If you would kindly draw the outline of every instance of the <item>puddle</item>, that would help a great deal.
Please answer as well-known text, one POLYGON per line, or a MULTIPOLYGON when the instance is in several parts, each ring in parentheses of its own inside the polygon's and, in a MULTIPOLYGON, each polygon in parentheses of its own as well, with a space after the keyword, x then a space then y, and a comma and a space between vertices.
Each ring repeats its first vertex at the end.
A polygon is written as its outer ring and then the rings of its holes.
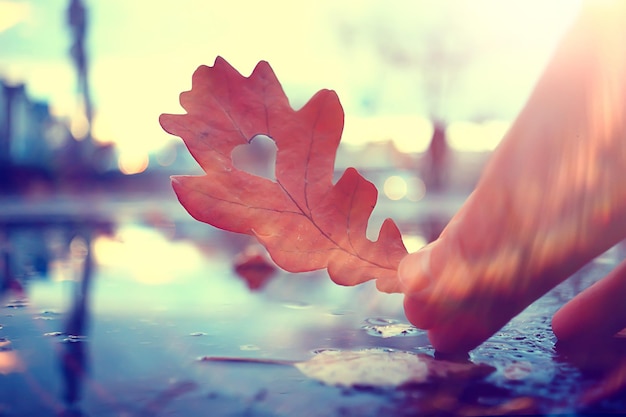
MULTIPOLYGON (((21 233, 28 234, 32 246, 14 246, 26 264, 19 269, 25 298, 5 294, 0 343, 0 408, 16 410, 12 415, 55 415, 69 405, 87 415, 135 415, 140 410, 165 408, 174 415, 201 416, 208 408, 224 415, 284 415, 307 409, 318 416, 437 414, 433 409, 449 414, 537 414, 591 412, 626 412, 626 401, 610 389, 617 379, 607 363, 619 364, 626 356, 626 349, 619 345, 585 355, 556 345, 549 326, 552 313, 583 286, 603 275, 611 258, 606 256, 538 301, 459 363, 488 365, 490 372, 473 379, 444 377, 430 384, 409 383, 379 391, 377 387, 349 392, 301 373, 293 364, 342 352, 367 351, 400 358, 427 357, 429 361, 442 361, 429 344, 425 332, 410 325, 403 316, 401 298, 378 293, 371 284, 350 288, 336 286, 322 274, 278 274, 255 292, 235 274, 231 261, 250 244, 245 237, 226 234, 198 223, 168 221, 167 231, 141 223, 88 223, 24 225, 5 230, 6 239, 24 243, 21 233), (608 387, 599 394, 588 394, 599 387, 608 387), (288 365, 269 369, 264 364, 288 365), (608 361, 590 360, 598 355, 608 361), (583 405, 582 398, 595 399, 583 405)), ((402 375, 402 361, 395 363, 395 375, 402 375)), ((325 378, 330 370, 324 365, 316 368, 325 378)))

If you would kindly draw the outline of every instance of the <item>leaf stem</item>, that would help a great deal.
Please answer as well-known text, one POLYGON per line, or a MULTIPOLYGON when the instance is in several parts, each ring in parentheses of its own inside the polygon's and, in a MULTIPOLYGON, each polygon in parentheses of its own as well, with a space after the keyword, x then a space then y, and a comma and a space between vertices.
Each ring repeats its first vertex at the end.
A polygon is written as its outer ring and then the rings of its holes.
POLYGON ((272 365, 287 365, 292 366, 299 362, 291 360, 271 359, 255 358, 233 357, 209 356, 203 356, 198 359, 198 361, 203 362, 216 362, 239 363, 259 364, 272 365))

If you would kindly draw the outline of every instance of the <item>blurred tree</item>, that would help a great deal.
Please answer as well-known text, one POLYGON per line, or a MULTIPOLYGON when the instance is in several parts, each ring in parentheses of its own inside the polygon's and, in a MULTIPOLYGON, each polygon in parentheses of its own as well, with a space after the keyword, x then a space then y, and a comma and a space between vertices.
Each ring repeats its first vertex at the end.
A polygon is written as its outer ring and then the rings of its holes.
POLYGON ((422 6, 410 5, 411 13, 407 13, 402 7, 386 5, 364 21, 356 22, 345 20, 340 22, 339 30, 346 47, 356 49, 364 45, 357 45, 359 37, 374 54, 375 58, 386 64, 386 69, 377 75, 379 79, 365 101, 370 111, 375 111, 389 89, 396 88, 390 74, 397 78, 407 75, 418 84, 416 90, 401 90, 403 96, 415 95, 415 102, 421 102, 426 107, 422 110, 432 123, 433 129, 430 145, 426 153, 423 166, 419 168, 429 189, 439 189, 445 186, 445 175, 448 168, 449 152, 446 134, 447 127, 453 116, 450 105, 458 83, 476 55, 479 43, 472 28, 470 3, 443 1, 434 6, 424 2, 422 6))

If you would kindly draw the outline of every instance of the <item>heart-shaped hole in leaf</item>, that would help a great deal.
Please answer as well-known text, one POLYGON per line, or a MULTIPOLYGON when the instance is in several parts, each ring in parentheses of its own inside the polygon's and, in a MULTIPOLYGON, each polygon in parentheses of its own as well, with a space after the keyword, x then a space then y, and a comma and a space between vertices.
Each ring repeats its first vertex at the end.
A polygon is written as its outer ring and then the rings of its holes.
POLYGON ((250 143, 236 146, 232 151, 231 156, 234 166, 238 169, 263 178, 276 182, 275 169, 277 148, 275 143, 272 139, 265 135, 256 135, 251 139, 250 143))

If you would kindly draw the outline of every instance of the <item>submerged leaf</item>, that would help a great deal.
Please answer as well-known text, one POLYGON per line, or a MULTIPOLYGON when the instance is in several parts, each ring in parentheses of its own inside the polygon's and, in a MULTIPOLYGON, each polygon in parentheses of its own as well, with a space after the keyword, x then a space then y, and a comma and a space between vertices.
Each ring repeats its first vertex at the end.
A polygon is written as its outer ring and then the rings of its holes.
POLYGON ((300 110, 293 110, 269 64, 262 60, 249 77, 244 77, 219 56, 213 67, 201 66, 194 73, 191 90, 181 94, 180 102, 187 113, 182 115, 161 114, 160 123, 166 131, 182 138, 190 152, 206 173, 202 176, 173 176, 173 186, 180 202, 195 219, 226 230, 255 236, 266 248, 277 265, 290 272, 301 272, 327 268, 330 276, 335 282, 344 285, 354 285, 376 278, 379 290, 390 292, 399 291, 396 273, 399 262, 407 252, 397 227, 389 218, 383 223, 377 241, 369 241, 366 236, 367 223, 377 201, 377 189, 353 168, 347 169, 337 183, 333 184, 334 162, 343 127, 343 111, 335 91, 321 90, 300 110), (237 146, 249 143, 258 135, 267 135, 277 146, 275 180, 254 175, 239 169, 233 164, 232 153, 237 146))

